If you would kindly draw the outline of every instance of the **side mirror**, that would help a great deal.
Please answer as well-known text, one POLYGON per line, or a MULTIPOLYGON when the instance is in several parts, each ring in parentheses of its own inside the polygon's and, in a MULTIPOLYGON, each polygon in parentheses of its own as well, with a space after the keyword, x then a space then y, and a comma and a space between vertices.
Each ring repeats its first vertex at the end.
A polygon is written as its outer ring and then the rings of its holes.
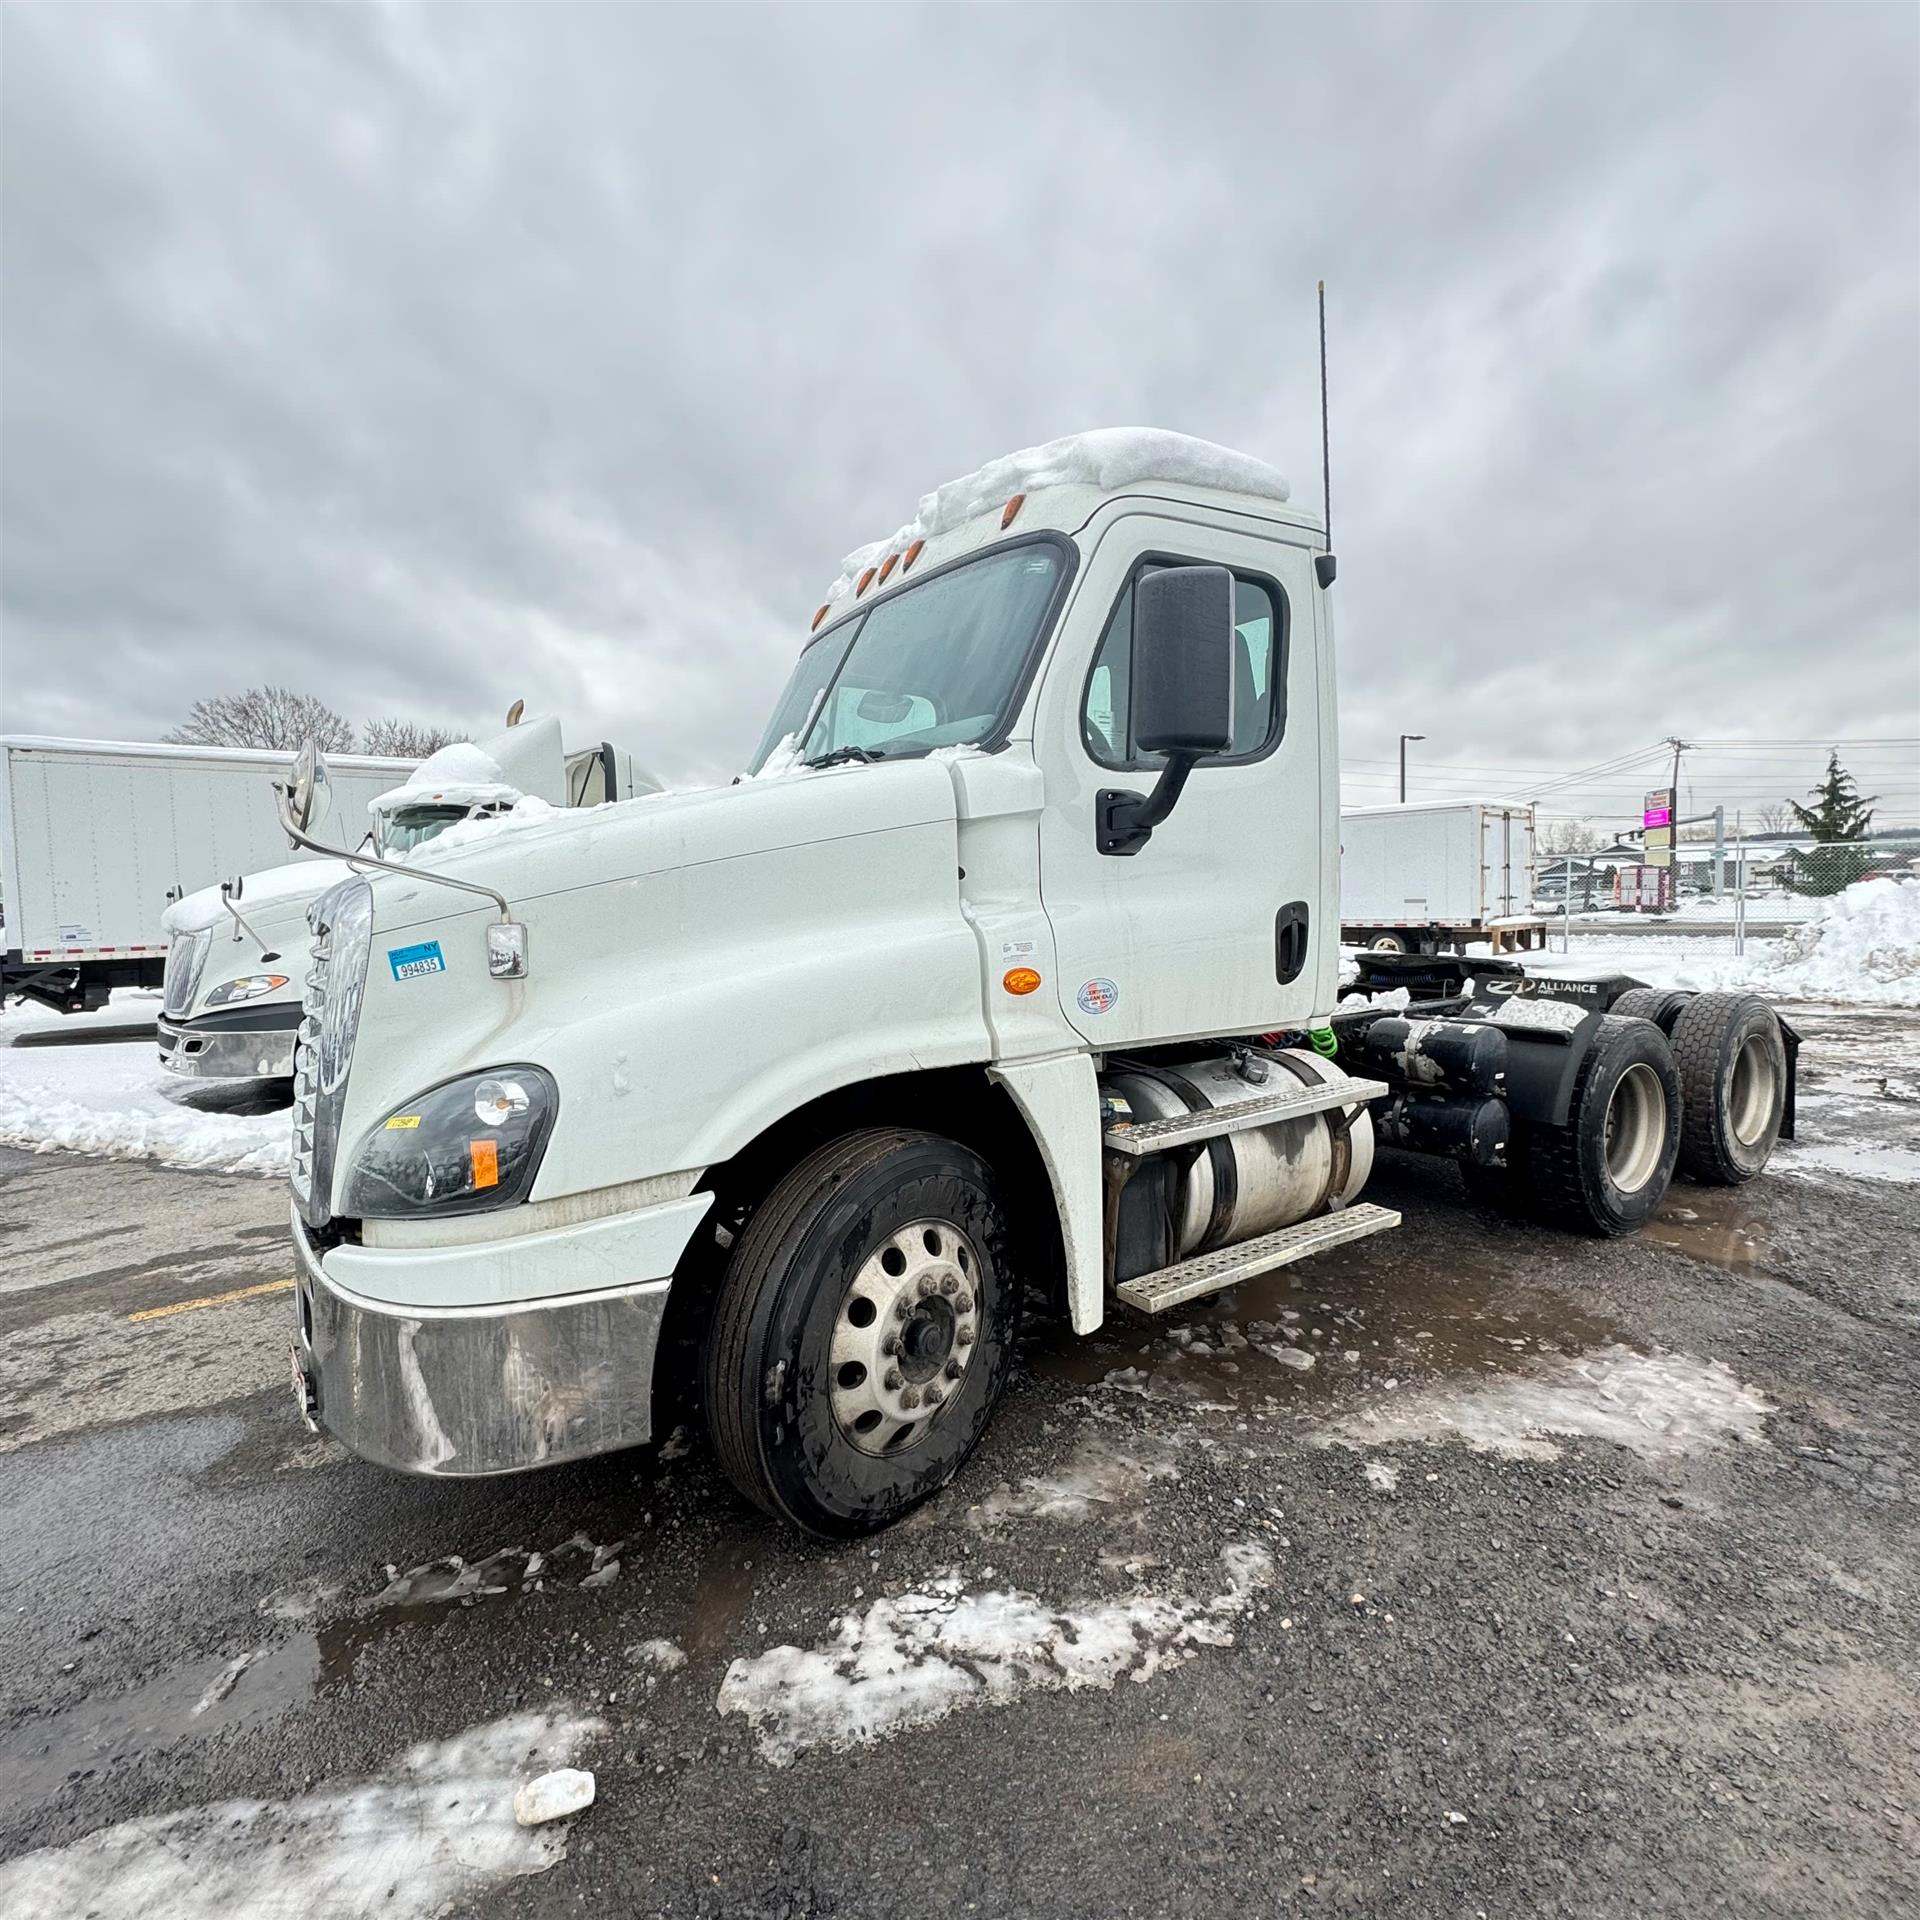
POLYGON ((1235 741, 1235 666, 1234 587, 1230 570, 1215 566, 1172 567, 1143 577, 1135 587, 1132 630, 1131 705, 1133 739, 1141 751, 1165 756, 1166 763, 1149 795, 1123 789, 1101 789, 1096 798, 1096 846, 1102 854, 1131 855, 1147 844, 1153 830, 1169 816, 1197 759, 1230 751, 1235 741))
POLYGON ((290 838, 308 833, 319 826, 330 812, 332 800, 330 777, 326 762, 315 741, 309 738, 301 750, 288 781, 274 783, 277 809, 290 838))
POLYGON ((1229 751, 1234 741, 1234 607, 1232 574, 1225 567, 1195 566, 1166 569, 1143 577, 1134 589, 1131 694, 1134 739, 1142 752, 1196 757, 1229 751))

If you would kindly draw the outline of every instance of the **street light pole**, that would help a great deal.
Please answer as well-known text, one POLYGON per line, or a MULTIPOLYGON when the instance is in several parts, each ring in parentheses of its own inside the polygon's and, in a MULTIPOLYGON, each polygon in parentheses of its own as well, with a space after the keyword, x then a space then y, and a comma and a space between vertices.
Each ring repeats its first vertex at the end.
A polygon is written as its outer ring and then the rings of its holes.
POLYGON ((1427 736, 1416 734, 1403 734, 1399 735, 1399 800, 1404 804, 1406 800, 1407 767, 1406 750, 1409 741, 1423 741, 1427 736))

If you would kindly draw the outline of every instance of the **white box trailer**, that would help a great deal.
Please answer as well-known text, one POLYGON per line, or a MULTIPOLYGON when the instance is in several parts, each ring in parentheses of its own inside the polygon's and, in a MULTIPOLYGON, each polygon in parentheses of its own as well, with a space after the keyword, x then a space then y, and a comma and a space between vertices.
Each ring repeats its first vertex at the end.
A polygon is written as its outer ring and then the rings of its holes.
MULTIPOLYGON (((17 992, 67 1012, 102 1004, 112 986, 159 985, 167 950, 160 919, 172 899, 209 884, 288 861, 287 840, 276 819, 270 782, 287 774, 292 757, 288 752, 27 737, 0 737, 0 887, 4 887, 4 940, 0 940, 0 1001, 17 992)), ((330 761, 341 819, 364 823, 367 801, 404 780, 416 761, 350 754, 330 761)))
POLYGON ((1545 922, 1533 913, 1535 820, 1532 807, 1487 801, 1453 801, 1344 808, 1341 815, 1341 914, 1343 942, 1382 950, 1436 953, 1486 939, 1496 952, 1533 945, 1545 922))

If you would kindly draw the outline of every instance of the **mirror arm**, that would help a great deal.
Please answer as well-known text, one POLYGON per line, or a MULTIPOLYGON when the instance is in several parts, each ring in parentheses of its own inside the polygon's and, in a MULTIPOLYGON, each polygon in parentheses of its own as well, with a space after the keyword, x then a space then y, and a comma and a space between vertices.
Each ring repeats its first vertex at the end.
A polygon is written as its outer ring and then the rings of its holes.
POLYGON ((1096 797, 1096 848, 1102 854, 1128 856, 1147 844, 1153 830, 1172 813, 1198 756, 1191 752, 1170 752, 1153 788, 1144 796, 1131 789, 1101 789, 1096 797))
POLYGON ((411 878, 482 896, 498 906, 502 923, 513 920, 509 903, 503 895, 484 885, 451 878, 423 868, 415 868, 381 858, 326 845, 308 836, 294 822, 287 804, 284 788, 275 783, 276 807, 282 827, 294 845, 344 862, 357 870, 393 871, 407 874, 411 878))
POLYGON ((231 881, 221 881, 220 888, 222 903, 236 923, 236 930, 232 938, 238 943, 242 929, 248 934, 260 949, 263 962, 277 957, 245 919, 233 903, 230 893, 231 881))

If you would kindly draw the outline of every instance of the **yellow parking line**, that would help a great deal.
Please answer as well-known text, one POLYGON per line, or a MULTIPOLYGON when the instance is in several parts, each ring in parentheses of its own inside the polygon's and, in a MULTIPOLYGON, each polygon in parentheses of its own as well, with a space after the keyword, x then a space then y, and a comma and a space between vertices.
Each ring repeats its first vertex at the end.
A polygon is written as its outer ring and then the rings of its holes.
POLYGON ((291 1290, 295 1283, 290 1277, 258 1284, 216 1295, 178 1302, 129 1314, 126 1319, 133 1322, 148 1321, 204 1308, 213 1307, 263 1295, 291 1290))

